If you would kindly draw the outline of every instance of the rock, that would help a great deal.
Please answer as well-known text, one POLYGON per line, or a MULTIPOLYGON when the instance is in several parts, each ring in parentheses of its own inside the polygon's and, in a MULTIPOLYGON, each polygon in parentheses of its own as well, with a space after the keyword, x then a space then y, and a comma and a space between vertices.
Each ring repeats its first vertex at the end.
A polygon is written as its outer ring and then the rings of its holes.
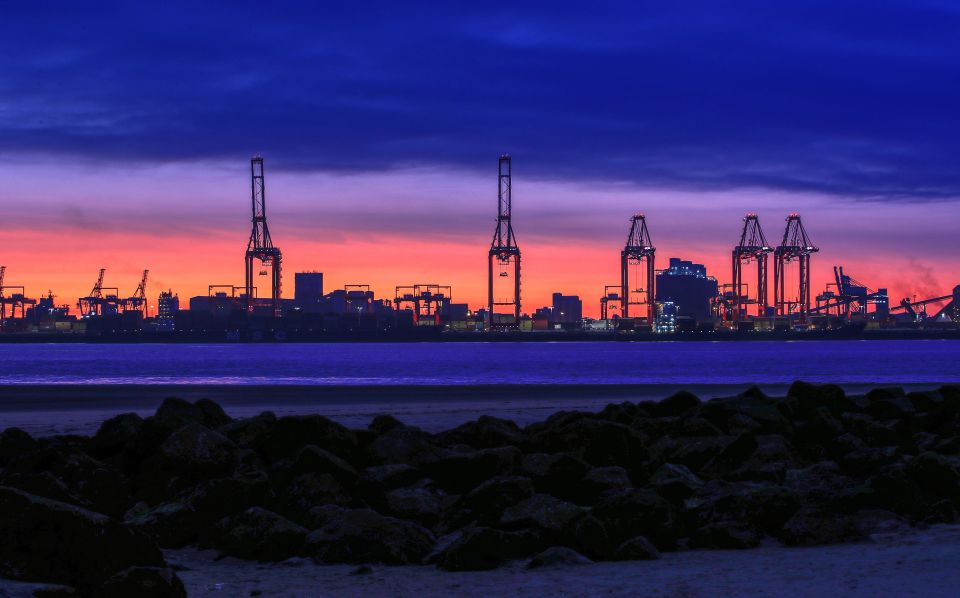
POLYGON ((451 571, 487 570, 496 568, 508 560, 529 556, 544 548, 538 534, 529 530, 519 531, 505 531, 484 527, 470 527, 461 531, 458 536, 441 551, 437 558, 437 565, 442 569, 451 571))
POLYGON ((580 565, 591 564, 593 561, 570 548, 561 546, 553 546, 534 556, 526 565, 526 569, 551 568, 563 568, 580 565))
POLYGON ((584 514, 585 510, 573 504, 545 494, 535 494, 529 498, 509 508, 505 509, 500 520, 501 526, 514 529, 534 527, 554 534, 558 534, 575 520, 584 514))
POLYGON ((841 420, 846 430, 860 438, 869 446, 890 446, 898 444, 899 440, 899 436, 893 428, 877 422, 869 415, 857 413, 846 413, 842 415, 841 420))
POLYGON ((348 462, 353 462, 357 457, 358 443, 355 434, 344 426, 320 415, 306 415, 302 416, 286 416, 278 418, 270 431, 266 436, 260 448, 270 461, 276 461, 293 455, 302 448, 308 445, 314 445, 331 453, 348 462))
POLYGON ((204 413, 202 408, 183 399, 173 397, 165 399, 152 417, 153 422, 158 424, 172 431, 190 423, 205 425, 204 413))
POLYGON ((133 566, 164 567, 163 557, 153 542, 143 533, 130 529, 104 515, 63 503, 31 495, 12 488, 0 487, 0 566, 0 577, 29 581, 41 581, 65 584, 76 588, 83 594, 88 594, 113 573, 133 566))
POLYGON ((305 473, 287 482, 279 493, 277 500, 278 511, 296 521, 305 522, 311 509, 315 506, 329 504, 347 506, 353 502, 353 498, 348 489, 330 474, 305 473))
POLYGON ((701 474, 712 477, 720 477, 727 473, 732 472, 742 467, 758 448, 758 443, 754 434, 746 433, 738 436, 728 444, 712 459, 702 468, 701 474))
POLYGON ((790 491, 783 487, 769 482, 727 482, 715 480, 707 483, 685 502, 692 527, 700 528, 722 522, 732 522, 744 529, 757 529, 769 534, 777 532, 799 507, 799 501, 790 491))
POLYGON ((477 448, 493 448, 507 446, 518 446, 526 442, 527 436, 516 423, 512 421, 484 415, 477 420, 465 423, 453 429, 436 435, 436 440, 441 444, 447 446, 458 444, 462 444, 477 448))
POLYGON ((602 498, 593 508, 592 514, 602 522, 613 538, 618 544, 630 538, 642 535, 650 539, 654 544, 663 549, 673 547, 677 537, 677 532, 673 508, 666 500, 651 490, 643 489, 633 489, 616 493, 612 493, 602 498))
POLYGON ((217 428, 218 432, 229 438, 240 447, 250 448, 262 445, 275 426, 277 418, 273 412, 266 411, 252 417, 236 419, 224 424, 217 428))
POLYGON ((900 455, 897 447, 864 447, 847 452, 841 459, 840 464, 845 473, 858 476, 867 475, 878 471, 884 466, 896 462, 900 455))
POLYGON ((410 485, 424 478, 424 473, 417 468, 404 464, 389 464, 391 465, 374 466, 364 469, 359 475, 359 482, 368 486, 381 488, 385 490, 410 485))
POLYGON ((613 490, 623 490, 633 487, 627 470, 619 466, 595 467, 589 470, 579 482, 579 502, 583 504, 592 504, 605 492, 613 490))
POLYGON ((370 443, 367 449, 369 456, 373 463, 380 464, 400 464, 416 466, 434 462, 447 455, 450 451, 438 446, 430 435, 417 428, 396 423, 400 425, 391 426, 386 429, 370 443))
POLYGON ((660 553, 652 543, 646 538, 642 536, 636 536, 620 544, 615 553, 615 560, 621 561, 638 560, 656 560, 660 558, 660 553))
POLYGON ((599 559, 607 559, 611 557, 616 546, 602 522, 589 513, 574 520, 570 526, 561 532, 561 537, 567 540, 579 551, 592 558, 599 559))
POLYGON ((397 488, 386 494, 386 504, 390 513, 402 519, 412 520, 431 528, 438 521, 446 505, 447 495, 442 490, 426 487, 397 488))
POLYGON ((138 598, 186 598, 186 592, 183 584, 172 568, 162 567, 130 567, 111 576, 98 587, 93 594, 93 598, 128 598, 134 596, 138 598))
POLYGON ((796 512, 784 525, 778 537, 785 544, 789 546, 808 546, 846 542, 863 539, 863 535, 851 517, 816 508, 806 507, 796 512))
POLYGON ((537 491, 543 493, 551 494, 567 500, 576 500, 580 492, 577 482, 583 477, 590 467, 587 463, 580 458, 569 453, 547 454, 543 452, 524 455, 521 462, 520 473, 531 478, 537 491))
POLYGON ((867 412, 878 420, 897 420, 911 417, 915 414, 916 410, 911 400, 906 397, 902 389, 875 389, 869 392, 866 396, 869 402, 867 412))
POLYGON ((431 463, 424 464, 422 469, 445 490, 455 493, 462 493, 472 489, 491 477, 511 474, 517 470, 522 456, 518 448, 510 446, 461 453, 451 452, 431 463))
POLYGON ((736 437, 725 435, 721 436, 691 437, 681 437, 674 439, 661 439, 653 449, 662 451, 664 460, 686 466, 695 472, 699 471, 710 461, 734 441, 736 437))
POLYGON ((530 443, 538 450, 549 452, 560 452, 573 450, 586 461, 595 466, 619 465, 638 477, 646 473, 643 468, 649 457, 643 438, 638 432, 623 424, 584 417, 578 417, 571 422, 557 426, 549 426, 533 435, 530 443))
POLYGON ((401 421, 391 415, 385 414, 378 414, 373 418, 368 426, 368 429, 378 435, 381 435, 395 428, 401 427, 405 427, 401 421))
POLYGON ((662 496, 674 502, 678 502, 688 498, 705 484, 702 480, 683 465, 669 463, 665 463, 658 468, 650 478, 650 485, 662 496))
POLYGON ((701 400, 695 395, 686 391, 680 391, 673 394, 656 404, 655 413, 658 417, 673 416, 682 416, 697 408, 701 405, 701 400))
POLYGON ((18 428, 11 427, 4 430, 0 435, 0 466, 6 466, 13 459, 21 456, 35 449, 37 445, 36 441, 26 432, 18 428))
POLYGON ((914 391, 906 394, 916 412, 925 412, 937 414, 942 414, 945 410, 945 398, 937 391, 914 391))
POLYGON ((90 451, 92 455, 100 459, 104 459, 112 457, 135 445, 138 436, 144 425, 143 419, 135 413, 124 413, 104 421, 90 442, 90 451))
POLYGON ((75 493, 59 478, 48 471, 43 471, 39 473, 21 473, 0 471, 0 485, 13 487, 34 495, 91 509, 92 504, 75 493))
POLYGON ((960 460, 951 458, 931 452, 927 452, 919 455, 911 461, 908 470, 909 476, 919 489, 933 496, 940 498, 950 498, 956 500, 960 503, 960 460))
POLYGON ((224 436, 197 423, 188 423, 168 436, 159 449, 159 468, 168 474, 196 480, 212 477, 220 477, 230 474, 237 465, 239 452, 235 444, 224 436))
POLYGON ((230 418, 219 404, 207 398, 202 398, 194 403, 194 406, 198 408, 202 415, 202 423, 209 428, 218 428, 231 422, 233 418, 230 418))
POLYGON ((357 482, 358 472, 347 462, 335 455, 314 445, 307 445, 297 451, 293 457, 279 463, 275 466, 276 475, 282 480, 289 479, 304 474, 328 474, 346 486, 352 486, 357 482))
POLYGON ((346 509, 336 512, 330 509, 324 526, 308 534, 307 549, 319 561, 325 563, 352 563, 417 564, 430 552, 435 540, 434 536, 427 530, 415 523, 381 515, 370 509, 346 509))
POLYGON ((534 495, 534 487, 530 478, 519 476, 498 476, 485 481, 463 497, 463 504, 473 512, 485 514, 498 518, 504 509, 534 495))
POLYGON ((301 554, 303 549, 308 530, 273 512, 258 507, 254 507, 221 522, 213 546, 224 554, 264 562, 278 562, 301 554))
POLYGON ((160 504, 152 509, 141 503, 126 513, 125 518, 125 523, 132 528, 140 530, 155 540, 161 548, 179 548, 197 540, 201 525, 195 510, 189 505, 178 502, 160 504))
POLYGON ((761 426, 758 431, 767 434, 789 434, 791 430, 790 422, 779 412, 775 399, 757 396, 741 395, 734 397, 712 399, 703 404, 701 411, 703 416, 719 428, 727 433, 732 433, 731 422, 737 422, 737 426, 742 427, 742 422, 733 416, 747 416, 761 426))
POLYGON ((213 522, 225 517, 233 516, 249 508, 273 502, 274 498, 272 485, 266 476, 262 474, 248 476, 212 479, 204 482, 180 496, 179 500, 194 510, 200 522, 213 522))
POLYGON ((833 384, 816 385, 800 381, 795 381, 788 390, 788 396, 797 399, 798 415, 803 418, 809 418, 818 408, 824 408, 837 417, 846 412, 858 411, 856 403, 847 398, 842 388, 833 384))

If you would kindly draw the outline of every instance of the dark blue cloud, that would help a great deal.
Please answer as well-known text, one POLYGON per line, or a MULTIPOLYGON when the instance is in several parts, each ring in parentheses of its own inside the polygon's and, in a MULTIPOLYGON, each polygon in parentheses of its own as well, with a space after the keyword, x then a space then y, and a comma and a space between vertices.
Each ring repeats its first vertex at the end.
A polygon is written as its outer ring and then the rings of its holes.
POLYGON ((90 6, 29 3, 7 8, 0 29, 0 48, 6 57, 0 82, 0 151, 56 153, 100 159, 156 162, 213 158, 237 159, 263 151, 273 168, 340 171, 380 170, 420 164, 488 170, 501 150, 514 153, 518 174, 559 179, 631 181, 643 185, 719 189, 753 186, 909 201, 960 197, 960 120, 960 9, 947 1, 763 1, 731 2, 548 3, 542 6, 482 3, 465 8, 359 3, 354 11, 333 3, 221 4, 168 2, 145 9, 141 3, 90 6))

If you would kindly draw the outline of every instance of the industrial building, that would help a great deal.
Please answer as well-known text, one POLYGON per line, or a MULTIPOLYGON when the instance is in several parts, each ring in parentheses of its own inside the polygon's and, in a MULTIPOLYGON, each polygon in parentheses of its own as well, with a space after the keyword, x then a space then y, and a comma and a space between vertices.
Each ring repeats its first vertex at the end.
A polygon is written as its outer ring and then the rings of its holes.
POLYGON ((711 320, 711 300, 718 295, 718 284, 716 279, 707 275, 707 271, 705 265, 678 258, 670 258, 668 268, 656 273, 656 299, 658 303, 673 303, 676 317, 687 317, 699 322, 711 320))

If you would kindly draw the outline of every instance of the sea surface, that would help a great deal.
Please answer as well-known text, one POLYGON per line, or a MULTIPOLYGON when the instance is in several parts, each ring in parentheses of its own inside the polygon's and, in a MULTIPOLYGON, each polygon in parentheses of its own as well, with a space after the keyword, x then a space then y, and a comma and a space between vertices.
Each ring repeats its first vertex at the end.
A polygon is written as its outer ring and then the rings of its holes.
POLYGON ((376 413, 390 413, 432 430, 455 425, 486 412, 528 423, 562 409, 595 409, 614 401, 663 398, 679 388, 690 389, 705 398, 733 394, 756 384, 771 395, 782 394, 793 380, 839 384, 854 393, 873 387, 896 385, 910 389, 933 388, 945 383, 960 383, 960 340, 832 340, 828 341, 611 342, 495 343, 175 344, 0 344, 0 429, 14 424, 39 433, 92 430, 103 419, 123 410, 150 414, 166 394, 188 397, 210 396, 225 406, 232 415, 244 416, 268 409, 280 413, 321 412, 351 425, 365 425, 376 413))

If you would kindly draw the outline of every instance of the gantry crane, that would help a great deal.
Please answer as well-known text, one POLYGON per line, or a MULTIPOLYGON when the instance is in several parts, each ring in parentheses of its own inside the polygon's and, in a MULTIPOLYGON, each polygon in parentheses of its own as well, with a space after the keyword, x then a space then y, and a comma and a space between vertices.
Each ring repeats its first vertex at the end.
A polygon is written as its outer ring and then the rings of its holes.
POLYGON ((270 296, 273 315, 278 318, 281 314, 281 250, 273 245, 267 223, 265 203, 265 185, 263 159, 260 155, 251 159, 252 226, 252 230, 245 256, 245 283, 247 308, 248 312, 253 312, 255 300, 253 293, 255 276, 254 261, 259 260, 261 264, 260 275, 267 275, 269 270, 271 291, 270 296))
POLYGON ((775 286, 774 291, 774 305, 776 314, 780 316, 797 315, 801 323, 805 322, 806 316, 811 304, 811 295, 810 256, 820 250, 814 246, 807 235, 799 214, 793 213, 786 218, 786 227, 781 243, 774 251, 775 286), (786 298, 785 270, 786 264, 793 261, 798 263, 799 271, 796 301, 786 298))
POLYGON ((141 312, 144 318, 148 318, 148 303, 146 299, 146 288, 149 270, 144 269, 141 280, 136 290, 133 295, 122 300, 123 311, 137 311, 141 312))
POLYGON ((449 305, 452 295, 452 289, 450 285, 428 284, 416 284, 405 286, 397 286, 394 300, 395 308, 398 312, 404 304, 410 304, 415 325, 419 325, 423 322, 431 322, 435 325, 440 325, 444 307, 449 305))
POLYGON ((37 300, 25 297, 25 288, 21 285, 5 285, 5 276, 6 266, 0 266, 0 327, 6 322, 8 315, 7 308, 8 304, 10 307, 9 318, 16 318, 18 307, 20 312, 20 318, 24 318, 27 304, 31 306, 36 305, 37 300), (13 292, 8 294, 8 290, 13 292))
POLYGON ((512 164, 510 154, 500 155, 498 170, 498 215, 496 227, 488 256, 488 329, 506 329, 519 327, 521 304, 521 256, 512 227, 512 164), (495 280, 501 278, 509 279, 512 269, 513 283, 512 295, 508 297, 495 297, 495 280), (505 314, 495 314, 496 306, 511 306, 514 310, 511 318, 504 318, 505 314), (495 279, 495 269, 498 275, 495 279))
POLYGON ((118 297, 118 289, 115 287, 104 287, 103 284, 105 272, 105 268, 100 268, 97 280, 88 296, 79 298, 78 301, 78 308, 82 317, 97 317, 115 313, 118 309, 121 303, 118 297))
POLYGON ((624 249, 621 252, 621 284, 622 318, 630 318, 631 306, 646 306, 646 314, 647 322, 652 325, 656 316, 655 291, 655 250, 648 231, 644 214, 635 214, 631 219, 631 226, 624 249), (630 269, 643 270, 642 277, 638 271, 631 276, 630 269))
POLYGON ((600 300, 601 308, 601 319, 606 320, 612 317, 611 312, 616 312, 619 308, 622 313, 622 299, 621 295, 622 289, 622 285, 606 285, 604 288, 604 293, 600 300))
POLYGON ((743 219, 742 233, 738 245, 734 247, 732 254, 732 283, 733 287, 732 314, 734 321, 738 320, 742 317, 750 315, 748 311, 750 305, 758 305, 758 316, 765 316, 767 311, 768 254, 774 250, 768 246, 760 225, 758 217, 755 213, 748 213, 743 219), (752 262, 756 264, 756 278, 755 297, 749 297, 749 286, 743 282, 743 275, 744 267, 752 262))

